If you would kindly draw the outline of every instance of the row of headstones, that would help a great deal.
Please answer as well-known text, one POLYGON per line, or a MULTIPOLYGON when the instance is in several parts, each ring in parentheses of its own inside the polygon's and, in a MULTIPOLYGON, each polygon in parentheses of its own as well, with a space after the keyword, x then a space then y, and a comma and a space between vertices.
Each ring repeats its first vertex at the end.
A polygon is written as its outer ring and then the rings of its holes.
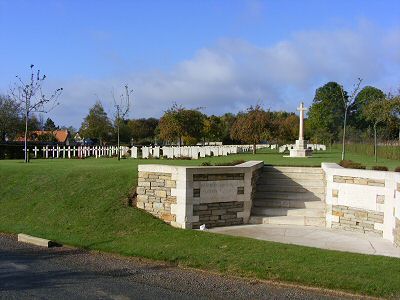
MULTIPOLYGON (((224 146, 195 146, 171 147, 167 146, 161 147, 156 146, 154 147, 148 147, 144 146, 141 148, 142 152, 142 158, 156 158, 165 157, 170 159, 179 158, 189 158, 194 159, 203 158, 207 156, 226 156, 230 154, 244 153, 252 151, 253 146, 249 145, 228 145, 224 146)), ((138 158, 138 151, 137 147, 131 147, 131 158, 138 158)), ((266 147, 266 145, 257 145, 257 148, 261 148, 266 147)))
MULTIPOLYGON (((173 147, 166 146, 162 147, 157 146, 153 147, 149 147, 145 146, 141 147, 141 158, 157 158, 164 157, 173 159, 187 157, 193 159, 209 156, 225 156, 231 154, 244 153, 252 151, 253 147, 252 145, 227 145, 225 146, 195 146, 173 147)), ((76 147, 66 146, 44 146, 41 150, 35 146, 32 150, 34 154, 34 158, 38 158, 38 153, 42 150, 42 158, 71 158, 100 157, 111 157, 118 154, 118 147, 114 146, 96 146, 92 147, 88 146, 80 146, 76 147)), ((139 148, 134 146, 130 148, 125 146, 121 146, 119 151, 120 157, 128 156, 130 149, 130 158, 139 158, 139 148)), ((270 145, 256 145, 257 150, 258 149, 269 147, 270 145)), ((277 146, 272 144, 271 149, 275 149, 272 146, 277 146)))
MULTIPOLYGON (((320 144, 307 144, 307 149, 309 149, 315 151, 326 151, 326 145, 320 144)), ((282 153, 286 151, 294 148, 296 146, 293 144, 287 144, 280 146, 278 149, 279 153, 282 153)))
MULTIPOLYGON (((38 153, 42 150, 42 158, 74 158, 76 157, 81 158, 90 157, 92 156, 97 158, 100 157, 110 157, 114 156, 118 154, 118 147, 114 146, 108 146, 104 147, 98 146, 91 147, 87 146, 80 146, 76 147, 66 146, 61 147, 59 146, 54 146, 50 147, 45 145, 41 150, 35 146, 32 150, 34 158, 38 158, 38 153)), ((130 147, 121 146, 119 152, 121 157, 127 155, 130 147)), ((30 149, 27 150, 30 152, 30 149)))

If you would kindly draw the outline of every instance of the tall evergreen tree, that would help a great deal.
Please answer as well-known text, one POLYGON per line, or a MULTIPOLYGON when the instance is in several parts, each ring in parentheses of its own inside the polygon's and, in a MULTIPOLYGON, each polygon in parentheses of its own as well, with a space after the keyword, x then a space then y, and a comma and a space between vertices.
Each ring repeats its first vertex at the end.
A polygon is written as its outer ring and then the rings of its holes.
POLYGON ((47 118, 43 127, 43 130, 48 131, 54 131, 58 129, 59 129, 59 127, 55 125, 54 121, 51 118, 47 118))

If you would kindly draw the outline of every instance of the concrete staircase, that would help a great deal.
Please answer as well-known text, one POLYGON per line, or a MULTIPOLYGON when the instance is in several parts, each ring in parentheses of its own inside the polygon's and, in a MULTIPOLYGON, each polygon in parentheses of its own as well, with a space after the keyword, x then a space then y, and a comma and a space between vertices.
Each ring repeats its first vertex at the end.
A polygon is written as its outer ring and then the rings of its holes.
POLYGON ((256 191, 251 214, 250 223, 255 224, 271 224, 296 225, 325 226, 325 193, 324 174, 321 168, 295 167, 279 167, 265 166, 261 175, 257 182, 256 191))

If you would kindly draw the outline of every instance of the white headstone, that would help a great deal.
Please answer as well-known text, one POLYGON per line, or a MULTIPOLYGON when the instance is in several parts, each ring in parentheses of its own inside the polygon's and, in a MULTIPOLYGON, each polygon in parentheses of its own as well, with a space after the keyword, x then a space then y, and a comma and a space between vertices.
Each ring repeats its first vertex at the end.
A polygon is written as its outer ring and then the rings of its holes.
POLYGON ((131 149, 131 158, 137 158, 138 148, 134 146, 132 146, 131 149))
POLYGON ((142 149, 142 158, 146 158, 145 159, 149 158, 149 148, 145 146, 143 146, 142 149))
POLYGON ((153 148, 153 150, 152 154, 153 158, 159 158, 160 156, 160 147, 156 146, 153 148))

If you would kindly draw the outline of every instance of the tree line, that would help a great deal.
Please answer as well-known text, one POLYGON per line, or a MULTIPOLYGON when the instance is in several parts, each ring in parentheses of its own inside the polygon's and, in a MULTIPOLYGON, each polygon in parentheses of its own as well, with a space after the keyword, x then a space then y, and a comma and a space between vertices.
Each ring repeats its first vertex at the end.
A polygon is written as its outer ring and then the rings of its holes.
MULTIPOLYGON (((161 118, 124 119, 119 122, 120 141, 125 144, 148 144, 193 145, 210 142, 222 142, 226 144, 234 144, 243 143, 254 144, 264 141, 273 141, 277 143, 286 143, 296 139, 299 121, 295 114, 282 111, 274 112, 264 109, 259 105, 251 106, 245 111, 237 114, 227 113, 220 116, 204 114, 199 108, 190 109, 174 104, 165 111, 161 118)), ((116 128, 115 124, 116 120, 110 120, 101 102, 97 101, 83 121, 79 132, 82 137, 94 138, 101 143, 112 143, 118 137, 115 133, 116 128)))
MULTIPOLYGON (((249 107, 245 110, 236 114, 228 113, 218 116, 204 114, 200 108, 186 108, 175 103, 159 118, 149 118, 131 119, 127 118, 130 105, 130 97, 133 92, 126 86, 118 101, 113 93, 115 112, 113 116, 108 116, 100 100, 92 106, 77 132, 84 139, 89 139, 100 144, 120 143, 125 144, 164 144, 193 145, 200 143, 221 141, 225 144, 235 144, 239 143, 254 144, 266 141, 279 144, 292 143, 297 139, 299 122, 297 114, 283 111, 270 111, 257 104, 249 107)), ((400 101, 399 94, 386 94, 380 89, 370 86, 361 87, 361 78, 349 93, 338 82, 329 82, 317 89, 305 123, 305 138, 315 143, 330 144, 341 141, 344 147, 346 141, 357 142, 374 141, 375 149, 379 140, 400 140, 400 101)), ((42 106, 57 98, 62 89, 58 89, 47 98, 41 92, 41 84, 46 77, 35 71, 32 64, 31 78, 26 85, 20 78, 10 95, 0 95, 0 141, 12 140, 23 132, 42 130, 52 131, 60 128, 49 118, 45 121, 41 118, 42 106), (38 92, 37 99, 31 96, 38 92)), ((76 129, 62 127, 74 134, 76 129)), ((42 140, 51 137, 41 136, 42 140)))

